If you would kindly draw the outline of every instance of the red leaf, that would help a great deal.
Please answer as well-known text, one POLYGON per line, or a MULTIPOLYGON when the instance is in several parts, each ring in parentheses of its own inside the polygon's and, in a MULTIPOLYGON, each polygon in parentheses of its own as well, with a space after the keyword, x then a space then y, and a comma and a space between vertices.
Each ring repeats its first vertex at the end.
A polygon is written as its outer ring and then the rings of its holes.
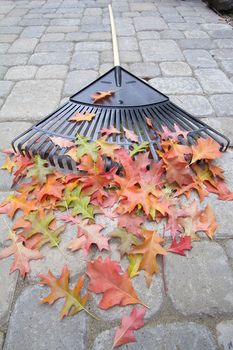
POLYGON ((176 241, 176 238, 173 239, 171 246, 168 250, 170 252, 182 255, 183 256, 185 256, 186 255, 184 251, 186 250, 190 250, 192 249, 191 242, 191 237, 189 236, 183 236, 185 237, 181 237, 179 242, 176 241))
POLYGON ((121 326, 117 328, 115 335, 113 346, 114 347, 118 347, 124 344, 132 342, 136 342, 136 339, 133 332, 134 331, 144 326, 144 322, 142 320, 145 314, 146 309, 143 307, 137 310, 135 306, 131 311, 130 316, 125 316, 123 317, 121 322, 121 326))
POLYGON ((101 257, 96 258, 98 259, 87 262, 87 274, 90 279, 90 281, 88 289, 95 293, 103 293, 103 296, 98 306, 102 309, 107 309, 115 305, 125 306, 125 305, 141 303, 133 287, 127 271, 123 273, 123 272, 119 263, 111 260, 108 256, 104 262, 101 257))

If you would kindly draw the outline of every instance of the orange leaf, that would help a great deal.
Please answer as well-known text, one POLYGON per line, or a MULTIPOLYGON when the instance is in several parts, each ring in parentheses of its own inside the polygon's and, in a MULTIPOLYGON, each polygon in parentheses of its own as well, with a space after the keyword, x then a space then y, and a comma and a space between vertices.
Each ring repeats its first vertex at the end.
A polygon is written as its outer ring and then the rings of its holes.
POLYGON ((152 278, 153 274, 158 272, 158 266, 156 260, 156 256, 159 255, 164 255, 166 254, 166 250, 160 244, 164 242, 163 238, 159 237, 155 231, 143 230, 143 235, 145 239, 143 243, 142 244, 135 247, 130 253, 131 254, 143 254, 139 269, 141 270, 145 270, 147 284, 149 288, 152 281, 152 278))
POLYGON ((205 138, 199 138, 196 144, 192 146, 193 157, 192 158, 192 163, 196 162, 198 160, 205 159, 212 160, 210 159, 215 159, 221 156, 222 154, 219 150, 219 144, 211 138, 203 139, 205 138))
POLYGON ((129 277, 128 272, 123 272, 119 263, 111 260, 108 256, 104 262, 101 257, 96 258, 98 259, 87 262, 87 274, 90 279, 90 282, 88 288, 91 291, 95 293, 103 293, 103 296, 98 306, 102 309, 107 309, 115 305, 119 305, 124 306, 130 304, 134 304, 141 303, 132 285, 131 281, 129 277))
POLYGON ((83 286, 84 280, 83 276, 80 277, 72 290, 69 286, 69 271, 66 265, 65 265, 62 271, 61 275, 58 279, 49 271, 47 275, 41 274, 37 277, 41 277, 41 283, 50 287, 51 291, 49 295, 41 300, 39 304, 46 303, 53 304, 57 300, 61 298, 65 298, 65 302, 60 313, 62 318, 65 316, 72 316, 79 312, 79 311, 84 310, 90 314, 85 308, 86 303, 88 298, 88 294, 86 294, 81 297, 80 293, 83 286))
POLYGON ((19 270, 20 274, 20 276, 24 278, 27 273, 30 272, 30 268, 29 263, 30 260, 35 260, 43 258, 43 257, 40 251, 35 249, 31 249, 27 247, 27 243, 24 244, 24 240, 20 237, 18 237, 12 230, 9 235, 9 239, 13 240, 12 241, 12 245, 6 248, 4 248, 0 254, 0 259, 1 259, 14 255, 14 260, 9 271, 12 272, 16 270, 19 270))
POLYGON ((93 100, 94 98, 94 103, 107 98, 113 95, 114 93, 113 91, 109 91, 103 92, 104 91, 99 91, 95 93, 91 96, 92 98, 93 100))
POLYGON ((10 174, 12 171, 12 170, 16 164, 14 163, 16 162, 12 162, 9 156, 6 158, 6 160, 1 167, 1 169, 6 169, 10 174))
POLYGON ((78 112, 76 113, 70 118, 69 117, 69 121, 81 122, 82 121, 90 121, 95 117, 95 113, 84 112, 86 113, 83 114, 78 112))

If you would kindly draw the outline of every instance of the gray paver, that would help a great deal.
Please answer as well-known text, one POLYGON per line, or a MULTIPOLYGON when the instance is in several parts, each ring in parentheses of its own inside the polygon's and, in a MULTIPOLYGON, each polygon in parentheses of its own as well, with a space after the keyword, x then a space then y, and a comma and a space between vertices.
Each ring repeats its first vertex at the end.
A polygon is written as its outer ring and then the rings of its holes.
POLYGON ((2 79, 4 77, 7 70, 7 67, 1 66, 0 67, 0 79, 2 79))
POLYGON ((198 94, 202 93, 202 90, 197 80, 191 77, 165 77, 163 78, 156 78, 149 81, 149 82, 152 86, 166 94, 198 94))
POLYGON ((64 33, 47 33, 49 34, 45 34, 41 37, 40 41, 42 42, 46 42, 49 41, 47 42, 62 41, 64 39, 65 35, 64 33))
POLYGON ((96 41, 94 42, 82 42, 78 43, 75 45, 75 49, 77 52, 82 51, 100 51, 109 50, 113 47, 112 46, 110 42, 105 42, 99 41, 101 42, 96 41))
POLYGON ((22 38, 40 38, 46 27, 45 26, 41 26, 37 25, 39 26, 29 26, 25 28, 22 32, 20 36, 22 38))
POLYGON ((214 242, 201 241, 203 242, 192 243, 193 248, 192 251, 187 253, 187 258, 173 254, 167 255, 165 264, 168 288, 168 293, 176 310, 185 315, 198 314, 205 314, 212 315, 221 312, 232 312, 233 308, 233 297, 232 293, 233 283, 233 274, 228 262, 227 258, 222 247, 214 242), (194 293, 194 290, 199 292, 194 293))
POLYGON ((4 350, 18 350, 22 349, 29 350, 39 350, 52 349, 63 350, 64 348, 71 349, 84 350, 87 326, 87 321, 84 312, 81 313, 71 318, 67 318, 61 321, 59 318, 59 311, 62 306, 62 301, 58 301, 53 305, 39 305, 38 301, 42 299, 48 293, 48 289, 38 286, 31 286, 26 288, 17 300, 15 307, 11 316, 8 330, 5 341, 4 350))
POLYGON ((54 41, 56 42, 45 42, 41 43, 36 46, 35 52, 69 52, 73 50, 73 45, 72 43, 60 41, 61 42, 54 41))
POLYGON ((141 78, 151 78, 160 75, 160 70, 158 65, 154 63, 149 63, 149 62, 147 63, 134 63, 130 65, 130 72, 141 78))
POLYGON ((207 50, 185 50, 183 53, 186 58, 189 65, 193 67, 194 68, 198 68, 217 67, 217 64, 207 50))
POLYGON ((165 22, 162 18, 158 17, 155 17, 157 18, 150 16, 152 17, 135 17, 134 20, 135 27, 137 31, 148 30, 162 30, 167 28, 167 26, 165 22))
POLYGON ((214 111, 211 105, 207 99, 206 97, 198 95, 177 95, 179 96, 174 95, 176 96, 171 96, 171 100, 176 104, 191 114, 197 117, 209 117, 214 115, 214 111))
POLYGON ((203 88, 204 92, 208 94, 223 93, 229 93, 233 92, 233 85, 229 79, 227 77, 221 70, 217 69, 200 69, 202 68, 195 70, 195 75, 198 79, 203 88))
POLYGON ((12 258, 6 258, 8 259, 0 260, 0 286, 1 284, 0 293, 0 326, 5 326, 6 322, 8 321, 9 315, 10 310, 16 286, 18 275, 17 271, 9 275, 9 272, 12 261, 12 258))
POLYGON ((67 74, 68 68, 68 66, 64 65, 46 65, 48 66, 43 66, 39 68, 37 73, 36 76, 37 79, 65 79, 67 74))
POLYGON ((70 61, 70 57, 69 53, 64 52, 60 52, 59 55, 55 52, 48 52, 50 53, 44 52, 40 52, 42 53, 36 53, 31 56, 29 60, 29 64, 41 65, 62 64, 66 64, 70 61))
MULTIPOLYGON (((161 32, 160 31, 160 35, 161 39, 180 39, 184 38, 184 35, 181 31, 177 30, 165 30, 161 32)), ((152 37, 149 37, 146 39, 150 38, 152 37)))
MULTIPOLYGON (((208 119, 202 121, 206 122, 209 125, 223 134, 230 139, 230 144, 233 145, 233 118, 223 117, 219 118, 215 118, 206 118, 208 119)), ((225 165, 224 167, 226 170, 229 166, 229 164, 227 164, 227 168, 225 165)), ((228 155, 229 153, 229 149, 227 153, 228 155)), ((215 115, 218 116, 218 115, 219 114, 215 115)), ((222 107, 224 107, 223 105, 222 107)))
POLYGON ((228 320, 230 321, 224 321, 220 323, 216 326, 217 333, 219 346, 223 347, 224 350, 228 350, 232 348, 233 346, 233 320, 228 320))
POLYGON ((33 79, 37 70, 37 67, 35 66, 17 66, 13 67, 10 67, 5 76, 5 79, 10 80, 22 80, 33 79))
POLYGON ((232 60, 233 58, 233 50, 231 49, 213 49, 215 50, 211 50, 210 52, 213 57, 218 60, 232 60))
POLYGON ((233 61, 229 60, 230 61, 224 60, 226 61, 221 61, 221 66, 226 73, 227 73, 231 76, 232 75, 233 77, 233 61))
POLYGON ((163 75, 166 76, 191 76, 192 74, 192 72, 188 64, 184 62, 162 62, 160 65, 161 70, 163 75))
POLYGON ((0 97, 5 97, 9 94, 11 89, 13 85, 13 82, 9 81, 0 81, 0 97))
POLYGON ((118 39, 119 51, 121 52, 123 50, 138 50, 138 43, 136 39, 137 38, 131 37, 119 37, 118 39))
POLYGON ((151 11, 156 10, 156 8, 154 4, 153 3, 149 3, 137 2, 139 3, 134 3, 130 4, 130 7, 131 11, 137 11, 141 12, 142 11, 151 11))
POLYGON ((140 31, 142 32, 137 32, 136 34, 139 40, 150 39, 159 39, 160 37, 160 33, 156 31, 140 31))
POLYGON ((203 38, 195 38, 191 39, 183 39, 179 40, 179 46, 183 49, 213 49, 217 46, 216 45, 211 39, 203 38))
POLYGON ((14 41, 17 37, 17 35, 11 34, 0 34, 0 42, 2 43, 6 43, 4 42, 9 43, 10 43, 14 41))
POLYGON ((225 247, 227 255, 230 259, 233 259, 233 239, 230 240, 229 240, 225 243, 225 247))
POLYGON ((144 61, 149 62, 147 61, 157 62, 166 61, 170 61, 183 60, 183 56, 181 51, 178 46, 174 40, 144 40, 139 43, 144 61))
POLYGON ((21 53, 17 54, 13 54, 13 53, 11 54, 0 54, 0 65, 6 66, 10 66, 21 65, 26 64, 26 63, 28 59, 28 55, 21 53))
POLYGON ((70 64, 71 69, 92 69, 97 70, 99 67, 99 55, 97 52, 91 51, 81 51, 83 52, 78 52, 74 53, 74 54, 71 61, 71 66, 70 64))
POLYGON ((187 30, 189 31, 185 31, 184 34, 187 39, 205 38, 209 38, 209 36, 206 32, 199 30, 187 30))
MULTIPOLYGON (((177 350, 175 349, 184 350, 190 349, 195 350, 212 350, 216 349, 213 339, 209 330, 204 326, 190 322, 185 323, 171 323, 158 325, 153 327, 151 326, 146 326, 142 329, 135 332, 137 343, 130 343, 121 347, 122 350, 126 349, 133 350, 148 350, 161 349, 177 350)), ((114 339, 115 329, 111 329, 100 334, 96 339, 92 350, 104 350, 107 343, 108 344, 112 344, 114 339)))
POLYGON ((4 335, 1 331, 0 333, 0 350, 2 348, 4 340, 4 335))
POLYGON ((97 78, 97 72, 92 70, 76 70, 78 71, 73 71, 68 74, 65 84, 64 89, 64 94, 65 96, 69 96, 73 94, 90 83, 97 78))
MULTIPOLYGON (((0 150, 8 148, 10 148, 11 141, 19 134, 30 128, 31 124, 32 123, 24 122, 20 122, 14 121, 14 123, 10 122, 1 122, 0 125, 0 140, 1 138, 0 150)), ((8 185, 10 186, 11 184, 9 183, 8 185)))
POLYGON ((3 120, 10 120, 13 118, 16 120, 36 120, 44 116, 48 115, 48 113, 53 111, 57 106, 59 102, 63 82, 59 80, 43 80, 31 81, 25 81, 17 82, 12 91, 1 110, 0 115, 3 120))
POLYGON ((6 43, 0 43, 0 53, 6 53, 10 46, 10 44, 6 43))
POLYGON ((215 109, 216 111, 217 116, 221 117, 232 116, 233 116, 233 94, 222 94, 220 95, 213 95, 210 97, 210 101, 215 109))
POLYGON ((215 42, 219 48, 233 48, 233 38, 231 39, 219 39, 215 40, 215 42))

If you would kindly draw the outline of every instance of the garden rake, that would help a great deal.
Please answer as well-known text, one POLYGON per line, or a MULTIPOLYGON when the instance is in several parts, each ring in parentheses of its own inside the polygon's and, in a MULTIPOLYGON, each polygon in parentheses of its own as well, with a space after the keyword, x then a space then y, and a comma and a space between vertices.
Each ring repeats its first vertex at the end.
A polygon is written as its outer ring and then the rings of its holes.
MULTIPOLYGON (((158 159, 156 149, 160 149, 160 139, 159 134, 165 128, 173 132, 178 128, 188 132, 187 137, 188 142, 192 144, 199 137, 211 137, 218 143, 221 151, 225 151, 229 144, 228 138, 212 128, 199 119, 194 117, 170 101, 168 97, 120 66, 119 56, 115 26, 111 5, 109 5, 110 21, 111 25, 114 59, 114 67, 96 80, 72 96, 66 103, 51 114, 14 139, 12 143, 13 149, 28 157, 32 157, 38 154, 44 159, 48 160, 51 165, 69 171, 77 171, 77 164, 67 153, 68 148, 58 146, 49 137, 58 137, 74 142, 78 133, 94 141, 101 136, 100 130, 104 128, 115 128, 119 130, 125 128, 135 133, 138 137, 139 143, 148 142, 151 156, 156 160, 158 159), (69 119, 78 113, 83 114, 87 113, 96 114, 92 120, 75 123, 69 119), (93 94, 97 95, 106 90, 106 98, 93 101, 93 94)), ((126 137, 125 132, 108 136, 107 142, 114 143, 130 149, 132 145, 132 141, 126 137)))

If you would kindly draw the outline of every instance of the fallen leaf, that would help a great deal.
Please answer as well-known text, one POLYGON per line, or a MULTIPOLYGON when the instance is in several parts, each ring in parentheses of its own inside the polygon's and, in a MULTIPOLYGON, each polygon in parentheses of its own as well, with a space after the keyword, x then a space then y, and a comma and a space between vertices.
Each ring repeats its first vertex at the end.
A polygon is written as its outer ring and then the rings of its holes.
POLYGON ((5 169, 10 173, 12 173, 12 170, 15 166, 16 165, 14 161, 11 160, 9 156, 8 156, 3 164, 2 163, 1 169, 5 170, 3 169, 5 169))
POLYGON ((136 339, 133 332, 138 329, 143 327, 144 326, 144 322, 142 320, 145 314, 146 310, 144 307, 142 307, 138 309, 135 307, 131 310, 130 316, 123 316, 120 327, 117 328, 114 339, 113 348, 116 347, 132 342, 136 342, 136 339))
POLYGON ((174 238, 170 247, 167 251, 185 256, 186 255, 184 251, 186 250, 190 250, 192 249, 191 242, 191 237, 189 236, 185 236, 180 238, 179 242, 176 241, 176 238, 174 238))
POLYGON ((138 143, 138 137, 133 131, 128 129, 124 127, 123 128, 126 138, 134 142, 138 143))
POLYGON ((71 141, 67 139, 60 137, 51 137, 50 135, 50 138, 54 144, 55 144, 62 148, 68 148, 73 147, 75 146, 74 142, 71 141))
POLYGON ((192 159, 192 163, 196 162, 198 160, 205 159, 212 160, 217 158, 221 156, 222 154, 219 150, 220 147, 218 143, 211 138, 205 138, 207 139, 201 138, 199 138, 196 142, 191 148, 192 148, 193 155, 192 159))
POLYGON ((102 92, 104 91, 99 91, 95 93, 91 96, 94 101, 94 103, 98 102, 107 98, 108 98, 114 94, 114 91, 110 91, 102 92))
POLYGON ((112 126, 113 127, 107 128, 102 128, 100 131, 100 133, 105 135, 109 136, 113 134, 120 134, 121 132, 116 128, 112 126))
POLYGON ((82 121, 90 121, 94 118, 96 114, 94 113, 84 112, 86 113, 80 113, 79 112, 75 113, 70 119, 69 117, 69 121, 81 122, 82 121))

